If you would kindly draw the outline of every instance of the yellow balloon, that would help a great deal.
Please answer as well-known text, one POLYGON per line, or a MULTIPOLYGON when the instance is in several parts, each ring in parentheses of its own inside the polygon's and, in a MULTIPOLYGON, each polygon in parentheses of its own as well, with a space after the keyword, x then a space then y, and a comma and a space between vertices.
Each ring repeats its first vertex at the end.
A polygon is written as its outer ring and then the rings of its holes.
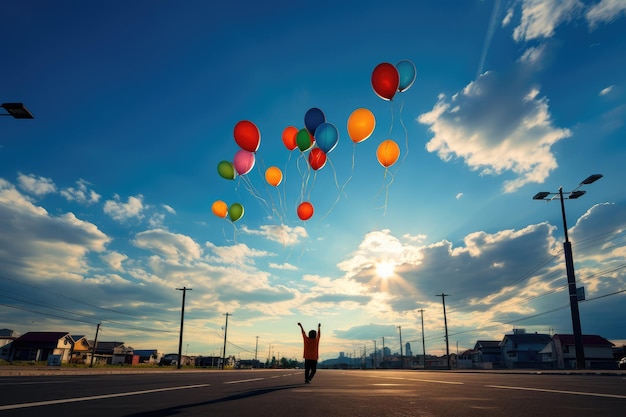
POLYGON ((221 218, 225 218, 227 216, 228 212, 228 207, 227 205, 224 201, 218 200, 212 204, 212 213, 221 218))
POLYGON ((266 170, 265 175, 266 181, 271 185, 275 187, 279 185, 282 181, 283 176, 282 172, 279 168, 275 166, 271 166, 266 170))
POLYGON ((352 112, 348 119, 347 126, 348 134, 353 142, 358 143, 363 141, 370 137, 374 130, 376 122, 373 113, 369 110, 365 108, 359 108, 352 112))
POLYGON ((383 167, 387 168, 391 166, 398 160, 400 153, 400 149, 396 142, 390 139, 389 139, 382 142, 379 146, 377 150, 377 158, 379 162, 383 167))

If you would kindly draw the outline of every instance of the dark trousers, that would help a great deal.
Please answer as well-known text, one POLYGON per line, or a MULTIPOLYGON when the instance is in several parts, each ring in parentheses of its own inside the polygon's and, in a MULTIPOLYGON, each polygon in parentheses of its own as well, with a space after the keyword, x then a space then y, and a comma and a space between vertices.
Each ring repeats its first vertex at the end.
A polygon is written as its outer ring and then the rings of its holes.
POLYGON ((317 360, 315 360, 305 359, 305 379, 306 381, 310 381, 312 379, 316 372, 317 364, 317 360))

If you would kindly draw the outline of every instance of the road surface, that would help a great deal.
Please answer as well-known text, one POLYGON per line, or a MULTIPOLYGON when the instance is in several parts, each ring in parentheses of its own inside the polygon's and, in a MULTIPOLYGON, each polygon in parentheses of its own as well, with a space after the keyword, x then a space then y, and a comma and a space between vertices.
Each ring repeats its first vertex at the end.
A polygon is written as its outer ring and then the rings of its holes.
POLYGON ((4 417, 25 416, 107 416, 145 417, 188 416, 298 416, 333 417, 352 416, 397 416, 444 417, 487 416, 528 417, 583 416, 587 417, 624 415, 626 408, 626 376, 573 375, 439 372, 420 371, 352 370, 319 370, 311 384, 304 384, 303 370, 241 370, 151 373, 30 376, 0 376, 0 415, 4 417))

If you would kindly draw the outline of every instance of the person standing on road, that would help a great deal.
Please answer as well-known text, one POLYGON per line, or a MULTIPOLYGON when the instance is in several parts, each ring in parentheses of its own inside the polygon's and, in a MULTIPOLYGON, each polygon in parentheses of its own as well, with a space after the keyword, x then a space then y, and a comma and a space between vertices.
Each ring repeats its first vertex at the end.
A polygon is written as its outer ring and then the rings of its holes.
POLYGON ((310 330, 308 336, 307 336, 300 322, 298 324, 302 334, 304 345, 304 350, 303 357, 305 360, 305 383, 310 383, 316 372, 318 358, 319 356, 318 350, 321 333, 321 325, 319 322, 317 332, 314 330, 310 330))

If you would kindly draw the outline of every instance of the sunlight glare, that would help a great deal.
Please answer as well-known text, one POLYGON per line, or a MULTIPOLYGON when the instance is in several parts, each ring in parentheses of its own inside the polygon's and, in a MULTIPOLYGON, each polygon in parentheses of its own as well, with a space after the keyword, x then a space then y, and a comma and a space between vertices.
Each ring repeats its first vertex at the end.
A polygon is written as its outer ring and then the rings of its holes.
POLYGON ((394 273, 394 269, 395 265, 393 263, 381 261, 376 264, 376 268, 377 274, 380 278, 386 279, 390 278, 394 273))

